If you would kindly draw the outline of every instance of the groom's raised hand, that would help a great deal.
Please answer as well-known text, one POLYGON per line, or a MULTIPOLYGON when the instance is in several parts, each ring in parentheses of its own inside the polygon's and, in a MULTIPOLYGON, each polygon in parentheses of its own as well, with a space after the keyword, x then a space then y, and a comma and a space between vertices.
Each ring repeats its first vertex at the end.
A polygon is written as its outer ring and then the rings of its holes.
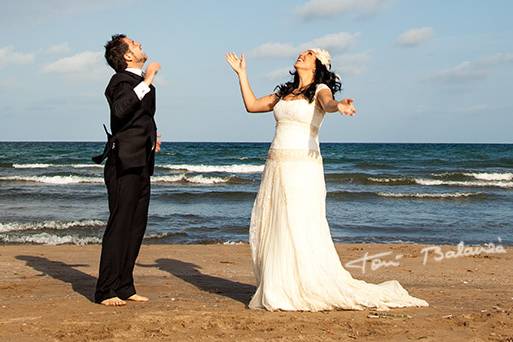
POLYGON ((152 84, 155 76, 158 72, 160 69, 160 64, 157 62, 153 62, 149 64, 146 70, 145 75, 144 82, 149 86, 152 84))

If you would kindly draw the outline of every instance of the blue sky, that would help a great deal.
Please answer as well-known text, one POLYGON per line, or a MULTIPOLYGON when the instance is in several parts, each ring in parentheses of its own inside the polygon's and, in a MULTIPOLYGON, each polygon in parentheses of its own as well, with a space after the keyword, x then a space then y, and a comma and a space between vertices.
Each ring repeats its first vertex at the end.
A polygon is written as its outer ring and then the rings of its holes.
POLYGON ((40 1, 19 0, 3 2, 0 23, 0 140, 100 141, 105 138, 100 124, 109 120, 108 108, 103 93, 111 73, 103 59, 103 45, 112 33, 125 33, 140 41, 151 59, 162 63, 157 86, 157 124, 165 141, 271 141, 274 131, 273 113, 245 114, 235 76, 224 60, 226 51, 244 52, 247 56, 249 75, 256 95, 270 94, 278 83, 284 82, 298 52, 304 47, 324 47, 331 51, 336 72, 342 76, 344 91, 336 96, 356 98, 358 116, 350 118, 328 113, 321 131, 322 142, 513 142, 513 25, 511 21, 513 2, 504 0, 478 1, 335 0, 279 1, 155 1, 147 2, 103 0, 73 1, 56 0, 40 1))

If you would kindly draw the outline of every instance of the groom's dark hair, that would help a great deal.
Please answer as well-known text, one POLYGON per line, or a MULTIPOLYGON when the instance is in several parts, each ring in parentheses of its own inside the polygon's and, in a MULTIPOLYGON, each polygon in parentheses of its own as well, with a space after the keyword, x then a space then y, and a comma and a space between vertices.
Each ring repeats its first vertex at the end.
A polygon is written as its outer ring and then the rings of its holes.
POLYGON ((125 70, 127 68, 127 64, 124 58, 124 54, 128 51, 128 46, 123 39, 127 36, 123 34, 115 34, 105 45, 105 57, 108 64, 117 72, 125 70))

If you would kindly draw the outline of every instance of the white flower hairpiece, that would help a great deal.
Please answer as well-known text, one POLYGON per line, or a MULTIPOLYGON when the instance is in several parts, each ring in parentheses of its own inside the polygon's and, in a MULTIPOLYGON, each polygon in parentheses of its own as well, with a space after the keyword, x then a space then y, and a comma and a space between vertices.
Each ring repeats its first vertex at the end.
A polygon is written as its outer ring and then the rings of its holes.
POLYGON ((331 56, 329 52, 327 50, 318 48, 313 48, 309 50, 313 51, 316 55, 317 59, 329 70, 331 69, 331 56))

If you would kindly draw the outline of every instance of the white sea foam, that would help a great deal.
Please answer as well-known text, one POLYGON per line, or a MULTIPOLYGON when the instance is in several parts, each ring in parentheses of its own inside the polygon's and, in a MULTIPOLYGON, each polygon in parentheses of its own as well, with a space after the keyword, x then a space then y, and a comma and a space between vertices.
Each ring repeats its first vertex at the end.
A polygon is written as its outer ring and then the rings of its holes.
POLYGON ((447 181, 443 180, 423 179, 415 179, 415 182, 420 185, 434 186, 439 185, 457 186, 476 187, 494 187, 509 188, 513 188, 513 182, 505 182, 497 181, 493 182, 489 181, 447 181))
POLYGON ((368 179, 375 182, 385 183, 396 182, 402 182, 408 180, 407 178, 383 178, 369 177, 368 179))
POLYGON ((225 183, 230 181, 231 177, 207 177, 200 175, 195 175, 197 176, 187 177, 186 178, 187 181, 193 183, 206 184, 210 184, 225 183))
MULTIPOLYGON (((104 166, 100 164, 72 164, 71 166, 74 168, 103 168, 104 166)), ((67 165, 59 165, 62 166, 69 166, 67 165)))
POLYGON ((39 163, 36 163, 32 164, 12 164, 13 168, 25 169, 40 168, 65 167, 78 168, 103 168, 103 165, 97 164, 51 164, 39 163))
POLYGON ((184 182, 200 184, 212 184, 225 183, 230 181, 231 177, 206 177, 201 175, 191 176, 186 176, 184 173, 179 175, 167 176, 158 176, 152 177, 152 181, 158 183, 169 183, 184 182))
POLYGON ((12 164, 13 168, 47 168, 51 166, 51 164, 35 163, 33 164, 12 164))
POLYGON ((387 197, 406 198, 456 198, 476 196, 483 194, 479 192, 457 193, 396 193, 382 192, 378 192, 379 196, 387 197))
POLYGON ((513 180, 513 173, 464 173, 465 176, 473 177, 480 180, 493 181, 509 181, 513 180))
POLYGON ((245 242, 241 241, 235 241, 229 240, 224 242, 221 244, 226 245, 239 245, 246 244, 245 242))
POLYGON ((492 181, 513 181, 513 173, 509 172, 500 173, 484 172, 466 172, 462 173, 458 172, 444 172, 442 173, 433 173, 432 175, 436 177, 442 177, 462 175, 467 177, 471 177, 479 180, 492 181))
POLYGON ((8 243, 29 243, 51 245, 71 244, 80 245, 93 244, 97 244, 101 243, 101 239, 97 237, 81 237, 74 235, 70 235, 60 236, 52 234, 46 233, 40 233, 38 234, 27 235, 21 236, 16 236, 4 234, 0 234, 0 241, 8 243))
POLYGON ((87 220, 65 221, 52 221, 32 222, 28 222, 24 223, 20 222, 0 222, 0 233, 16 231, 50 229, 63 230, 71 228, 84 227, 103 227, 106 223, 102 221, 98 220, 87 220))
POLYGON ((239 164, 229 165, 200 165, 178 164, 177 165, 171 164, 165 164, 163 165, 157 165, 157 167, 168 169, 175 170, 206 173, 215 172, 238 173, 259 173, 263 171, 264 165, 239 164))
MULTIPOLYGON (((104 183, 103 178, 99 177, 83 177, 70 175, 72 176, 4 176, 0 177, 0 181, 10 181, 27 182, 60 185, 86 183, 104 183)), ((151 178, 151 181, 157 183, 175 183, 180 182, 200 184, 211 184, 226 183, 230 181, 231 177, 207 177, 202 175, 188 176, 184 174, 179 175, 163 176, 155 176, 151 178)))
POLYGON ((167 183, 184 182, 186 177, 185 178, 185 174, 178 174, 180 175, 166 176, 154 176, 151 178, 152 182, 159 183, 167 183))
MULTIPOLYGON (((7 243, 23 244, 26 243, 30 244, 53 245, 71 244, 78 245, 99 244, 103 241, 99 237, 89 236, 65 235, 61 236, 44 232, 42 233, 24 235, 0 234, 0 242, 7 243)), ((144 239, 161 239, 169 236, 169 233, 159 233, 155 234, 144 235, 144 239)), ((221 242, 226 245, 233 245, 246 244, 242 241, 232 241, 221 242)))
MULTIPOLYGON (((402 182, 406 182, 410 181, 420 185, 433 186, 442 185, 453 186, 476 187, 494 187, 509 188, 513 188, 513 182, 507 181, 498 180, 496 174, 486 174, 489 175, 485 182, 484 180, 478 181, 455 181, 434 179, 414 178, 407 178, 403 177, 399 178, 379 178, 369 177, 368 179, 375 182, 386 183, 402 182)), ((479 175, 484 178, 483 174, 474 174, 479 175)), ((437 175, 443 175, 442 173, 437 175)))
POLYGON ((99 177, 84 177, 71 175, 69 176, 4 176, 0 177, 0 181, 8 181, 31 182, 35 183, 56 184, 58 185, 63 184, 67 184, 90 183, 103 183, 103 178, 99 177))

